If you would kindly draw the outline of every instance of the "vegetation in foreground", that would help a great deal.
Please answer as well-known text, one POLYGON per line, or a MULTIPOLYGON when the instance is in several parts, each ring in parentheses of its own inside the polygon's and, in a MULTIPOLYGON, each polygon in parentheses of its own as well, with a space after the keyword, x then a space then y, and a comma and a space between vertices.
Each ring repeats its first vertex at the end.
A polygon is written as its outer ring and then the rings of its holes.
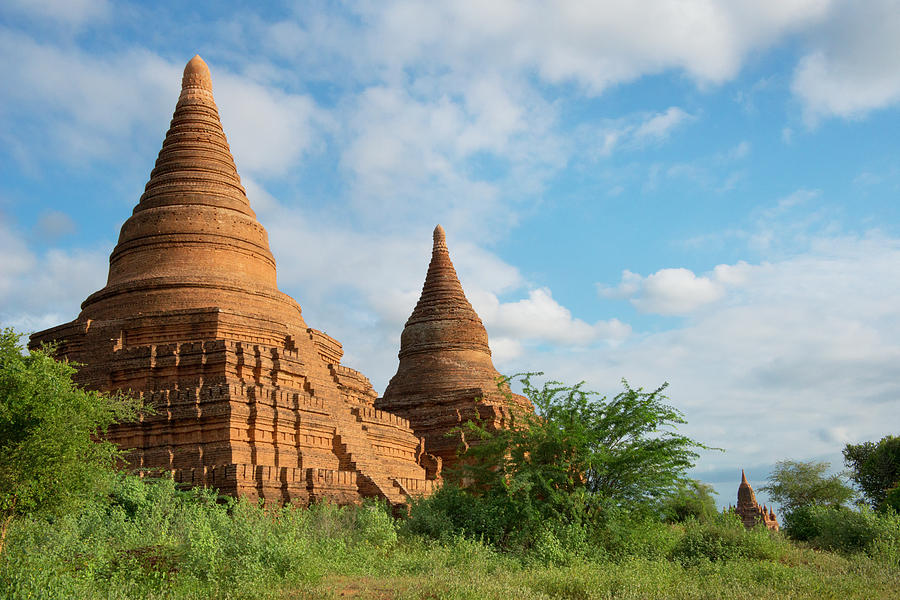
POLYGON ((649 393, 630 387, 611 400, 552 382, 537 390, 526 377, 524 387, 542 418, 526 418, 517 430, 492 434, 472 423, 466 434, 481 438, 456 484, 448 483, 431 498, 413 503, 409 518, 398 522, 377 502, 357 507, 270 508, 200 490, 179 491, 170 479, 149 480, 114 472, 115 448, 92 439, 115 419, 134 415, 138 407, 125 400, 84 392, 71 385, 71 366, 57 364, 42 352, 22 353, 15 334, 7 330, 0 337, 0 502, 3 529, 0 541, 0 598, 611 598, 896 598, 900 583, 900 520, 890 501, 897 482, 891 480, 894 437, 863 448, 852 455, 875 494, 862 490, 875 509, 844 507, 841 491, 810 495, 822 482, 822 472, 794 462, 771 482, 791 501, 801 497, 818 499, 792 503, 790 538, 759 528, 747 531, 731 513, 716 513, 709 488, 684 476, 702 445, 673 431, 682 415, 666 404, 661 388, 649 393))
POLYGON ((838 545, 833 553, 815 549, 819 542, 796 544, 763 528, 747 531, 731 515, 717 515, 704 524, 692 519, 677 525, 626 514, 611 516, 600 527, 590 530, 567 524, 568 537, 556 537, 549 528, 528 543, 506 551, 451 527, 424 535, 413 530, 461 497, 455 487, 417 505, 409 521, 396 521, 377 503, 349 509, 324 504, 307 509, 266 509, 246 501, 218 502, 210 492, 179 492, 169 480, 149 482, 122 475, 106 505, 99 503, 53 518, 20 517, 13 521, 0 565, 0 595, 4 598, 341 598, 680 598, 798 598, 895 599, 900 585, 900 524, 897 517, 868 512, 853 531, 867 543, 842 545, 844 524, 826 513, 821 520, 821 539, 838 545))

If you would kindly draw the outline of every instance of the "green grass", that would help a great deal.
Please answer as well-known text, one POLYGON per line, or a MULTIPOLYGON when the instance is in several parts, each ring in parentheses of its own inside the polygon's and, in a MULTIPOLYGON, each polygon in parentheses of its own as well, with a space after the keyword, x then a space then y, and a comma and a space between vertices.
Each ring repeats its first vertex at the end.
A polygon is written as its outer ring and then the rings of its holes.
POLYGON ((648 520, 611 519, 585 543, 585 536, 554 535, 547 530, 529 545, 505 552, 455 533, 430 539, 393 520, 382 507, 340 508, 326 505, 305 509, 268 510, 247 502, 217 503, 211 494, 177 492, 169 481, 150 485, 123 477, 111 502, 53 520, 20 518, 11 525, 6 549, 0 560, 0 598, 173 599, 242 598, 302 599, 317 598, 438 598, 707 599, 896 599, 900 594, 900 569, 894 553, 875 550, 841 554, 798 545, 759 529, 748 533, 727 520, 671 526, 648 520))

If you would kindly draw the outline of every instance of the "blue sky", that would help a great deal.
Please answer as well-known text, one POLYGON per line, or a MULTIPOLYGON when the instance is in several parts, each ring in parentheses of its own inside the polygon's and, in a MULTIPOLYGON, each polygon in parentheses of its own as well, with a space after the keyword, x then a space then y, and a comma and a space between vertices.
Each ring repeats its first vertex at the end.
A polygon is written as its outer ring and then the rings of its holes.
POLYGON ((742 467, 759 486, 777 459, 825 459, 839 469, 842 444, 876 439, 900 429, 900 302, 900 213, 897 208, 900 81, 900 6, 897 2, 822 0, 571 2, 311 2, 296 6, 271 3, 114 3, 101 0, 11 0, 0 8, 0 320, 28 332, 71 320, 85 296, 104 285, 109 253, 147 180, 173 111, 185 62, 199 52, 211 67, 217 104, 244 184, 278 261, 280 288, 300 301, 307 322, 344 342, 346 363, 366 373, 381 392, 396 368, 400 331, 421 290, 435 224, 442 223, 466 293, 487 326, 497 367, 503 372, 542 370, 550 376, 615 394, 621 378, 648 389, 668 380, 671 401, 687 415, 687 432, 726 453, 705 453, 693 474, 721 489, 720 504, 732 501, 742 467))

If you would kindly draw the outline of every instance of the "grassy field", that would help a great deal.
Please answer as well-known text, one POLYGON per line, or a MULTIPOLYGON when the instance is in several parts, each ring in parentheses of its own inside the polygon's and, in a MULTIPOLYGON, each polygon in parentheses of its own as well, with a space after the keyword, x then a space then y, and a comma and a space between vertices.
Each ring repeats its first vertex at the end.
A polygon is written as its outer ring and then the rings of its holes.
POLYGON ((111 505, 96 505, 52 521, 21 518, 13 522, 0 563, 0 599, 63 598, 169 598, 176 599, 236 598, 297 599, 324 598, 493 598, 505 600, 534 598, 709 599, 900 599, 900 566, 893 548, 841 555, 799 546, 780 535, 734 528, 732 523, 672 525, 657 523, 620 523, 602 535, 603 543, 586 546, 548 536, 515 551, 501 552, 478 541, 453 534, 434 540, 415 534, 376 505, 344 509, 326 505, 307 509, 267 510, 246 502, 220 504, 210 495, 177 493, 169 483, 149 486, 125 480, 111 505))

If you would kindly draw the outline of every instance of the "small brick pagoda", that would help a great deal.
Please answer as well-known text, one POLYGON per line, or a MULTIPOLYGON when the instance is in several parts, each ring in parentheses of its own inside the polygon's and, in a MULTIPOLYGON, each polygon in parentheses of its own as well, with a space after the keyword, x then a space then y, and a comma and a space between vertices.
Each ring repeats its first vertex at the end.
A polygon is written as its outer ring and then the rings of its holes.
POLYGON ((742 471, 742 480, 738 489, 738 502, 734 510, 740 517, 745 527, 750 528, 754 527, 759 524, 762 524, 769 529, 775 531, 779 531, 779 525, 773 510, 764 506, 761 507, 756 500, 754 491, 747 480, 743 470, 742 471))
POLYGON ((420 298, 402 332, 399 354, 400 363, 382 398, 376 399, 376 408, 407 418, 415 434, 424 438, 427 450, 442 459, 444 468, 456 464, 458 449, 466 443, 460 433, 449 432, 477 416, 490 428, 506 427, 515 411, 534 410, 529 401, 522 396, 510 394, 507 385, 502 391, 498 387, 499 375, 492 363, 486 330, 465 295, 450 258, 443 228, 438 224, 433 233, 433 251, 420 298))
POLYGON ((425 442, 414 434, 406 418, 375 409, 376 395, 367 377, 341 364, 342 346, 335 339, 306 325, 297 302, 276 288, 276 267, 265 232, 248 203, 219 119, 208 68, 198 55, 184 69, 182 90, 154 169, 133 214, 122 226, 119 241, 111 255, 108 283, 84 301, 80 315, 73 321, 32 335, 31 347, 47 342, 58 342, 60 355, 82 364, 75 381, 90 389, 105 391, 123 390, 142 397, 156 410, 138 423, 115 425, 108 437, 130 451, 131 466, 168 471, 182 484, 213 486, 225 493, 282 502, 305 503, 325 498, 344 504, 365 497, 379 497, 401 506, 410 494, 429 494, 439 476, 439 459, 425 452, 425 442))

